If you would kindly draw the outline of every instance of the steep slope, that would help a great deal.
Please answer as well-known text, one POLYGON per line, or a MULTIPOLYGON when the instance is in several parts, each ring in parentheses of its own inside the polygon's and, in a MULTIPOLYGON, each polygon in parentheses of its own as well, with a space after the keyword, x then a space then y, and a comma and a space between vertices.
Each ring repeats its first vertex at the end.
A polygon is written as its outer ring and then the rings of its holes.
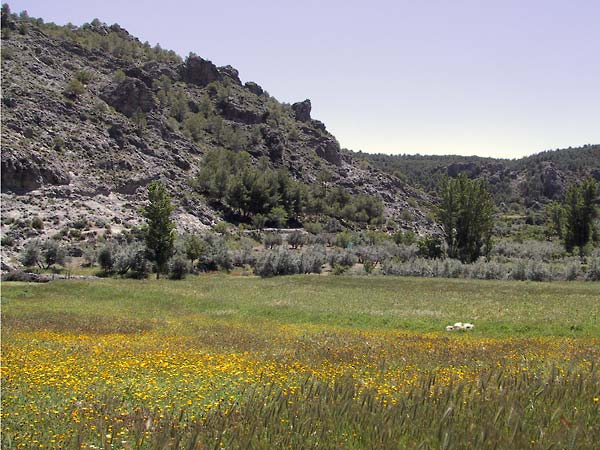
POLYGON ((383 202, 385 218, 392 224, 421 233, 428 233, 434 226, 422 211, 432 201, 428 196, 380 170, 370 167, 341 149, 324 124, 310 117, 311 105, 309 100, 290 105, 280 103, 254 82, 241 83, 237 70, 230 66, 219 67, 193 54, 184 61, 173 53, 141 42, 117 25, 108 26, 97 21, 80 27, 61 27, 34 19, 22 19, 13 15, 3 19, 2 60, 2 206, 3 236, 8 235, 17 249, 22 240, 40 235, 49 236, 70 224, 87 221, 95 232, 104 225, 110 225, 114 231, 139 224, 146 186, 151 180, 160 179, 166 183, 177 205, 176 220, 180 230, 197 230, 213 225, 222 219, 223 212, 194 189, 194 180, 207 152, 228 149, 249 152, 254 165, 261 159, 273 168, 283 168, 295 179, 309 185, 321 183, 344 188, 351 196, 365 194, 383 202), (41 218, 42 226, 28 226, 34 218, 41 218))

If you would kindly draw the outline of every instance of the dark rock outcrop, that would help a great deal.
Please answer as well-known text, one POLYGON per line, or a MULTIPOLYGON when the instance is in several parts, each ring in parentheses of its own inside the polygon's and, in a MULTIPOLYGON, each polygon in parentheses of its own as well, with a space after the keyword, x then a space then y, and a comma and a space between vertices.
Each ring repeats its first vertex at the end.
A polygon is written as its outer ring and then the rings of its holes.
POLYGON ((564 177, 556 168, 551 162, 543 168, 541 178, 543 185, 543 195, 550 199, 556 199, 560 197, 564 193, 565 189, 565 182, 564 177))
POLYGON ((153 82, 153 77, 142 68, 135 66, 127 68, 123 72, 129 77, 138 79, 142 81, 147 87, 152 88, 153 82))
POLYGON ((42 161, 37 158, 15 158, 3 153, 1 164, 2 181, 1 186, 2 192, 24 193, 38 188, 45 184, 56 185, 62 185, 69 184, 69 176, 57 166, 46 161, 42 161))
POLYGON ((261 127, 261 133, 268 149, 269 157, 272 161, 276 161, 280 160, 286 147, 287 143, 285 138, 283 134, 277 130, 269 127, 261 127))
POLYGON ((124 129, 121 125, 113 124, 109 127, 108 132, 109 136, 115 141, 119 148, 123 148, 126 144, 127 140, 125 136, 124 129))
POLYGON ((128 77, 116 85, 109 85, 101 94, 101 98, 118 111, 129 117, 133 116, 135 112, 140 111, 145 113, 151 111, 155 106, 151 90, 147 87, 145 83, 138 79, 128 77))
POLYGON ((240 79, 238 70, 231 66, 232 65, 226 65, 228 66, 223 66, 218 68, 219 73, 223 76, 227 77, 236 83, 236 84, 240 85, 242 84, 240 79))
POLYGON ((164 76, 168 78, 173 81, 179 81, 180 77, 178 73, 166 64, 155 61, 151 61, 143 64, 143 69, 153 80, 157 80, 164 76))
POLYGON ((263 95, 264 91, 261 86, 254 82, 250 81, 244 84, 245 88, 256 95, 259 96, 263 95))
POLYGON ((237 98, 230 96, 221 101, 219 105, 222 116, 229 120, 246 124, 256 124, 265 123, 269 113, 265 107, 261 105, 256 105, 245 102, 241 98, 237 98))
POLYGON ((311 102, 309 99, 303 100, 305 101, 294 103, 292 106, 295 116, 296 120, 303 122, 309 122, 311 119, 310 112, 311 114, 311 102))
POLYGON ((481 171, 481 169, 478 165, 474 163, 469 162, 467 163, 454 163, 450 164, 447 168, 447 175, 451 177, 456 177, 463 172, 468 178, 473 178, 479 175, 481 171))
POLYGON ((319 143, 315 149, 316 154, 320 157, 331 163, 337 166, 341 165, 342 159, 339 145, 335 139, 331 138, 323 141, 319 143))
POLYGON ((222 80, 222 75, 217 68, 212 62, 197 56, 190 56, 180 68, 180 73, 183 81, 201 86, 205 86, 214 81, 222 80))

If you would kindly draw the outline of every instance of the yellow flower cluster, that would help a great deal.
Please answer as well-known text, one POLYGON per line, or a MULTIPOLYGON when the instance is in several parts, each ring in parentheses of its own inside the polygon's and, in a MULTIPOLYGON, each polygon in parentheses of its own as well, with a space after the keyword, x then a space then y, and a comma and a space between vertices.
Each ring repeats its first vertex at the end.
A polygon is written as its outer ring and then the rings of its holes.
POLYGON ((331 381, 344 376, 352 377, 359 393, 364 389, 375 389, 386 402, 394 403, 414 386, 433 374, 435 382, 430 388, 432 396, 440 389, 458 381, 476 382, 484 371, 502 366, 508 374, 539 370, 553 363, 559 372, 572 365, 590 365, 592 360, 600 360, 600 339, 535 338, 531 339, 488 339, 460 336, 428 335, 387 331, 330 331, 294 326, 277 326, 269 331, 261 345, 255 343, 256 330, 237 327, 234 341, 227 330, 202 340, 182 333, 148 332, 134 334, 78 335, 44 331, 10 331, 4 336, 2 350, 2 431, 16 448, 66 448, 83 426, 96 438, 96 442, 82 445, 107 445, 112 448, 129 448, 127 442, 133 416, 149 410, 161 415, 184 411, 191 420, 200 420, 214 408, 231 408, 247 388, 263 389, 278 385, 285 395, 292 394, 307 377, 331 381))

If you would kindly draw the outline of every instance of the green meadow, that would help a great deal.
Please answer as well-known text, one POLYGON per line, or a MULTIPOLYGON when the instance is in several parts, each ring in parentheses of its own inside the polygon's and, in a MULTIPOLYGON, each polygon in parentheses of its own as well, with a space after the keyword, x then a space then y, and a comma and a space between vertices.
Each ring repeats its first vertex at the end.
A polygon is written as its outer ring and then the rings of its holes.
POLYGON ((2 284, 2 448, 111 449, 305 449, 461 449, 554 448, 593 449, 600 440, 600 284, 591 282, 546 283, 356 276, 300 276, 265 278, 208 273, 181 281, 112 279, 55 281, 43 284, 8 282, 2 284), (445 326, 460 321, 476 325, 471 332, 445 332, 445 326))

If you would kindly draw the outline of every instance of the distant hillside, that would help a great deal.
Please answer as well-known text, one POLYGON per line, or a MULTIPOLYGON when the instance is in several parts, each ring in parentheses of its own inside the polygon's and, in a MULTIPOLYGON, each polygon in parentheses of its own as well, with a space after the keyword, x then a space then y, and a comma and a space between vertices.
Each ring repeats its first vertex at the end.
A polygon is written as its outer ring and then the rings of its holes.
POLYGON ((269 222, 272 208, 276 206, 280 225, 297 226, 307 222, 320 222, 328 228, 401 227, 424 235, 436 227, 426 213, 432 198, 387 173, 368 166, 348 152, 344 152, 323 123, 311 117, 311 103, 308 99, 291 105, 279 102, 255 82, 242 83, 237 70, 230 66, 219 67, 192 53, 183 61, 176 53, 143 43, 116 24, 109 26, 96 20, 82 26, 58 26, 39 19, 2 14, 2 206, 3 234, 17 243, 32 237, 69 233, 69 226, 85 222, 92 233, 100 233, 106 226, 117 232, 140 224, 139 210, 145 200, 147 183, 157 178, 166 182, 176 204, 176 219, 179 230, 199 230, 226 219, 251 225, 253 216, 264 211, 269 222), (214 189, 198 180, 207 154, 248 152, 247 168, 231 168, 227 184, 214 189), (247 174, 240 199, 232 198, 233 181, 242 173, 247 174), (263 201, 256 193, 261 182, 270 193, 263 201), (284 200, 292 188, 301 205, 284 200), (29 227, 33 220, 40 218, 41 226, 29 227))
POLYGON ((583 147, 546 151, 516 160, 450 155, 440 156, 367 154, 361 152, 355 153, 356 157, 365 160, 373 167, 393 175, 409 184, 420 188, 434 195, 437 191, 441 180, 446 176, 455 176, 462 172, 473 178, 486 178, 498 204, 515 204, 528 207, 537 202, 541 203, 562 198, 567 185, 591 176, 600 181, 600 145, 588 145, 583 147))

